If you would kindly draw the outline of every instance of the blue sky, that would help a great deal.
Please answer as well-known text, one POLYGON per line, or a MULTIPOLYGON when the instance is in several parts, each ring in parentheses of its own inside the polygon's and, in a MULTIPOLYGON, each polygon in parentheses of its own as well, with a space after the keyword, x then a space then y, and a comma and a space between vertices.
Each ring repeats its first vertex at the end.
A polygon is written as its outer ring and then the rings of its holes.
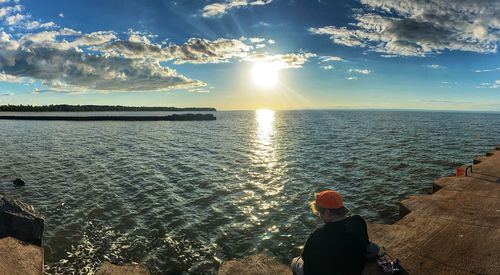
POLYGON ((500 110, 500 60, 497 49, 500 41, 500 2, 495 0, 473 1, 460 0, 402 1, 376 0, 347 1, 279 0, 252 0, 124 1, 0 0, 0 81, 0 104, 108 104, 158 106, 209 106, 224 110, 256 109, 367 108, 462 110, 500 110))

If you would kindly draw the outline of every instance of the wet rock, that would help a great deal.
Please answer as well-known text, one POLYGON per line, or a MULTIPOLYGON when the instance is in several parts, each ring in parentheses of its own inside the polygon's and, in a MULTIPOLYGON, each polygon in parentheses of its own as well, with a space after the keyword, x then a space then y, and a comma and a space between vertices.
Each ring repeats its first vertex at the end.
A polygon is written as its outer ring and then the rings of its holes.
POLYGON ((24 242, 36 245, 41 246, 44 226, 44 217, 30 205, 16 200, 8 199, 4 197, 0 197, 0 238, 6 237, 10 236, 24 242))
POLYGON ((133 264, 116 265, 109 262, 104 262, 103 264, 96 273, 96 275, 120 275, 124 274, 135 275, 149 275, 150 273, 149 271, 145 266, 138 264, 133 263, 133 264))
POLYGON ((255 255, 249 256, 239 260, 232 260, 224 262, 219 268, 217 275, 230 275, 234 274, 245 275, 271 274, 282 275, 292 275, 291 269, 283 264, 277 261, 271 257, 264 254, 259 254, 255 255))
POLYGON ((14 185, 25 185, 25 181, 24 180, 20 178, 16 178, 13 182, 14 185))

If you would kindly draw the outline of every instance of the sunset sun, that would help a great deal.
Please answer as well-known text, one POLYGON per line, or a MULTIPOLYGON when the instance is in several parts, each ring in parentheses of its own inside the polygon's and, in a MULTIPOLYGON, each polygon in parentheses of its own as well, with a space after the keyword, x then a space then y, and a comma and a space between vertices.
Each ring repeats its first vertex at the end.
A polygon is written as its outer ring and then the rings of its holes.
POLYGON ((279 68, 278 64, 274 62, 257 62, 253 65, 251 73, 252 79, 256 85, 260 86, 258 87, 269 88, 274 86, 278 83, 279 78, 278 74, 279 68))

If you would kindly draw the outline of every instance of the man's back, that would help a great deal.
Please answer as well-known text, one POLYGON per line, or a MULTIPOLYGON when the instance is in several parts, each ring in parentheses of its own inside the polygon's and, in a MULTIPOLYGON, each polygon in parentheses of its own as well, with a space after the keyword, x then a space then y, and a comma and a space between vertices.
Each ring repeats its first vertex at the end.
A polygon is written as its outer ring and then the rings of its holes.
POLYGON ((366 247, 369 242, 366 225, 365 221, 359 216, 356 215, 337 222, 329 222, 318 228, 311 234, 305 245, 301 256, 304 262, 304 274, 308 275, 333 274, 360 274, 363 270, 365 259, 366 247))

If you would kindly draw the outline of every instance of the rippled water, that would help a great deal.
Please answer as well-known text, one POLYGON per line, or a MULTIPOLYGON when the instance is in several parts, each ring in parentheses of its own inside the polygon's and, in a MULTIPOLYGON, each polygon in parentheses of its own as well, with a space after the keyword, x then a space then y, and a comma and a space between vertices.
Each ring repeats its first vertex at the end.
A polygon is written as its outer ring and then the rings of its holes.
POLYGON ((220 261, 266 250, 285 263, 295 254, 319 221, 309 213, 307 205, 314 192, 326 188, 333 188, 342 192, 349 209, 371 221, 392 222, 397 218, 397 203, 410 195, 430 192, 432 181, 440 176, 453 173, 454 167, 471 161, 474 155, 484 153, 500 142, 500 114, 378 111, 291 111, 283 112, 259 111, 255 112, 216 112, 217 121, 189 122, 120 122, 0 121, 0 193, 31 203, 45 215, 44 247, 48 273, 86 273, 94 270, 102 260, 143 262, 156 274, 173 268, 194 273, 214 273, 220 261), (28 183, 23 187, 15 187, 6 180, 22 176, 28 183))

